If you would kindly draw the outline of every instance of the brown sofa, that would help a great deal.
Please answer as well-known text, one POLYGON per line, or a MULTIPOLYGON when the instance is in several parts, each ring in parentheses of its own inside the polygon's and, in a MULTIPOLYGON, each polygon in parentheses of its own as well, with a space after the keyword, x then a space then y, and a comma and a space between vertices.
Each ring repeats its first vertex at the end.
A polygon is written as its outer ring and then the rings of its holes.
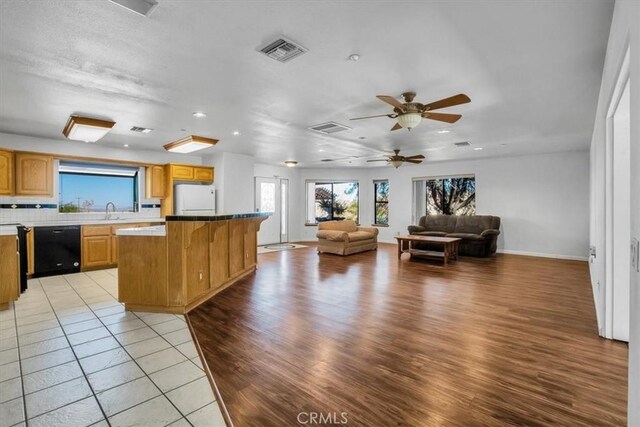
MULTIPOLYGON (((459 246, 459 254, 471 256, 484 257, 493 255, 497 249, 497 238, 500 233, 499 229, 500 225, 500 217, 494 216, 470 216, 428 215, 420 218, 419 225, 410 225, 408 228, 409 234, 416 235, 451 237, 463 238, 459 246)), ((417 248, 432 250, 438 249, 427 244, 416 245, 417 248)))
POLYGON ((377 241, 378 229, 374 227, 358 227, 353 220, 345 220, 341 221, 328 221, 319 223, 317 235, 318 241, 318 253, 331 253, 341 255, 348 255, 360 252, 377 249, 377 241))

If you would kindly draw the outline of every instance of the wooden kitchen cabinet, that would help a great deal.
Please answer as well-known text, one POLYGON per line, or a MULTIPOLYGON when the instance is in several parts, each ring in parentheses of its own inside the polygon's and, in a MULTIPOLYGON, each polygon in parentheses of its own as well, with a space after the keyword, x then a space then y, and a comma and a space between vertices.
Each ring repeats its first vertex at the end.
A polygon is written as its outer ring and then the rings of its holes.
POLYGON ((185 180, 192 181, 194 178, 194 168, 191 166, 181 165, 177 165, 173 164, 170 166, 171 172, 171 177, 175 180, 185 180))
POLYGON ((98 267, 105 267, 111 265, 112 254, 111 251, 111 235, 107 236, 91 236, 82 238, 82 269, 90 269, 98 267))
POLYGON ((0 195, 13 195, 15 190, 14 179, 14 159, 15 157, 13 152, 4 150, 0 150, 0 195))
POLYGON ((17 152, 15 155, 15 195, 22 196, 32 196, 36 195, 53 197, 53 159, 51 156, 38 154, 17 152))
POLYGON ((4 310, 8 309, 9 302, 17 300, 20 294, 19 265, 19 257, 17 241, 17 236, 13 235, 7 236, 0 236, 0 310, 4 310))
POLYGON ((194 179, 195 181, 206 182, 213 182, 214 177, 213 174, 213 168, 209 167, 194 167, 194 179))
POLYGON ((173 208, 174 201, 173 186, 177 181, 210 184, 214 182, 214 168, 212 167, 175 164, 166 164, 164 172, 164 198, 161 205, 161 212, 162 216, 173 215, 173 208))
POLYGON ((154 165, 146 167, 146 198, 150 199, 161 199, 165 197, 165 167, 158 165, 154 165))

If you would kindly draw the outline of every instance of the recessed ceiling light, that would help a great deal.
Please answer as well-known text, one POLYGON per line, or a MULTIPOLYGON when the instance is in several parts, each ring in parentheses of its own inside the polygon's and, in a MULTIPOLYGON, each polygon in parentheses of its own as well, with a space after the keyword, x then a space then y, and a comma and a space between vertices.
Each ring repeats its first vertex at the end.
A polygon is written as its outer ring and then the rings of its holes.
POLYGON ((352 54, 347 58, 351 61, 357 62, 360 58, 360 55, 358 54, 352 54))
POLYGON ((324 152, 324 150, 323 149, 319 149, 318 152, 324 152))
POLYGON ((193 116, 197 118, 203 118, 207 117, 206 113, 202 112, 193 112, 193 116))
POLYGON ((438 134, 443 134, 450 133, 450 130, 445 129, 437 131, 438 134))
POLYGON ((129 146, 129 144, 124 144, 124 146, 123 144, 124 148, 128 148, 129 146))
POLYGON ((233 135, 236 136, 240 135, 240 132, 236 130, 237 131, 233 131, 233 135))
POLYGON ((481 147, 475 147, 474 150, 477 151, 483 150, 483 148, 481 147))
POLYGON ((175 153, 189 153, 203 149, 208 148, 216 144, 219 141, 216 139, 207 138, 194 135, 190 135, 190 136, 183 138, 165 145, 164 146, 165 150, 175 153))
POLYGON ((296 166, 298 162, 293 160, 288 160, 283 163, 288 167, 294 167, 296 166))

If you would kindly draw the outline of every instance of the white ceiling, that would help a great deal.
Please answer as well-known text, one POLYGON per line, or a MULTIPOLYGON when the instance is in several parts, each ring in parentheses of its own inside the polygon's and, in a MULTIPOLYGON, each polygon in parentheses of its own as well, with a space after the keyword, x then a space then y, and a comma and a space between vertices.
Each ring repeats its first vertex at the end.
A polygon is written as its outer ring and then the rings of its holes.
MULTIPOLYGON (((117 126, 98 144, 144 150, 162 150, 162 145, 191 133, 222 140, 202 155, 225 151, 254 155, 258 162, 280 164, 287 159, 299 160, 301 166, 346 165, 346 161, 322 164, 321 158, 374 157, 398 147, 406 156, 424 152, 431 161, 585 149, 589 146, 614 1, 342 1, 158 1, 158 8, 146 19, 105 0, 75 1, 3 0, 0 5, 0 131, 58 139, 70 113, 115 120, 117 126), (398 96, 408 89, 417 92, 416 101, 425 103, 462 92, 470 96, 472 103, 441 111, 463 113, 462 119, 454 125, 427 120, 413 130, 388 131, 395 122, 387 117, 350 123, 349 118, 391 112, 391 108, 374 97, 380 94, 398 96), (257 48, 282 33, 310 50, 285 65, 258 53, 257 48), (332 120, 354 129, 329 137, 310 132, 306 127, 332 120), (147 136, 128 131, 133 125, 154 128, 147 136), (470 140, 472 148, 454 148, 452 142, 470 140), (193 111, 206 111, 206 119, 193 118, 193 111), (353 52, 362 56, 357 63, 346 59, 353 52), (450 134, 436 133, 449 128, 450 134)), ((352 161, 352 166, 364 165, 364 158, 352 161)))

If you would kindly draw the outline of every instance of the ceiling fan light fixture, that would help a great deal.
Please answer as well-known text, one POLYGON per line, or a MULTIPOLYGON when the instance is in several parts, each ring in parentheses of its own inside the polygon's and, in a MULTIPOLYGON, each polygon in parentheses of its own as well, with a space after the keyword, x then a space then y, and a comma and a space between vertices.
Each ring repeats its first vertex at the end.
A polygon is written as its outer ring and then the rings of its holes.
POLYGON ((286 166, 291 168, 296 166, 298 163, 297 161, 293 160, 288 160, 283 163, 286 165, 286 166))
POLYGON ((403 164, 403 161, 401 160, 389 160, 389 162, 388 163, 393 166, 393 167, 397 169, 399 167, 403 164))
POLYGON ((190 136, 183 138, 165 145, 164 146, 164 150, 174 153, 178 153, 185 154, 189 153, 214 146, 218 141, 217 139, 206 138, 194 135, 190 135, 190 136))
POLYGON ((417 113, 405 113, 407 114, 402 114, 397 117, 398 124, 404 128, 411 129, 415 127, 420 124, 422 118, 421 114, 417 113))

